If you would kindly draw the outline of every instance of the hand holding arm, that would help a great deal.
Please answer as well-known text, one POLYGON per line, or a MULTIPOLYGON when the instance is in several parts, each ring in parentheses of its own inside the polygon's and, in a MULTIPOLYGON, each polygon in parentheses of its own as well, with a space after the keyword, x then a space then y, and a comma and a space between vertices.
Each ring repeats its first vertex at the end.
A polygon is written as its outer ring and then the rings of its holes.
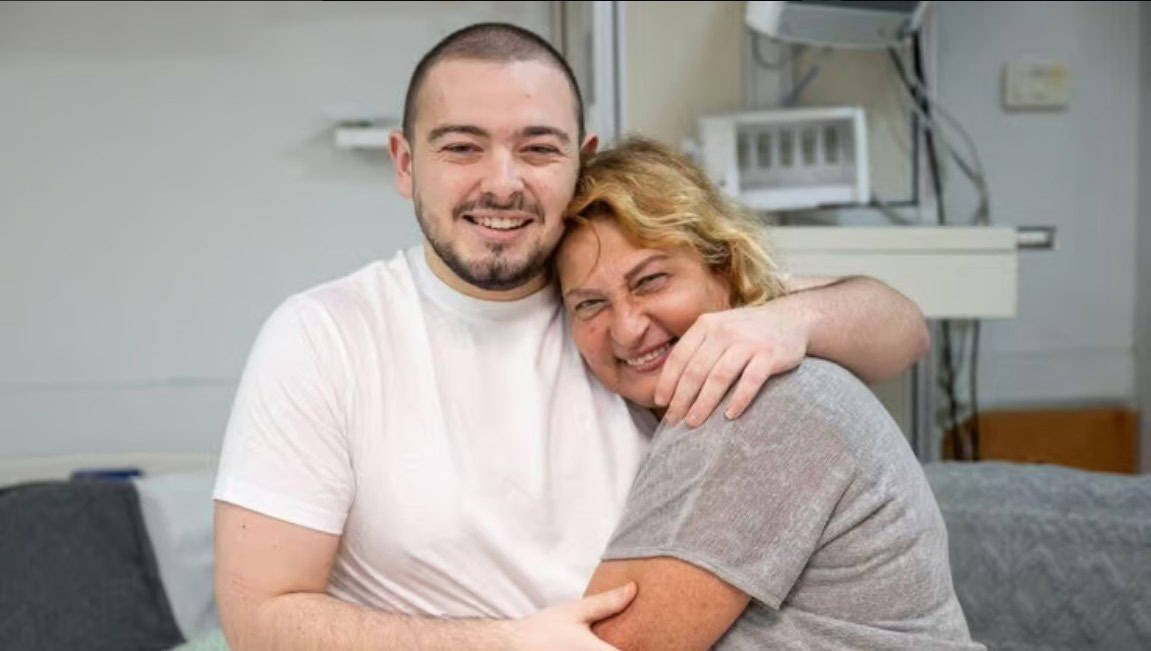
POLYGON ((597 595, 548 608, 526 618, 515 620, 449 619, 409 616, 374 610, 342 601, 324 593, 339 543, 339 537, 301 527, 223 502, 216 502, 216 592, 222 626, 231 649, 368 649, 521 650, 550 649, 580 651, 609 651, 613 648, 592 634, 591 625, 624 609, 635 595, 635 585, 628 585, 597 595))

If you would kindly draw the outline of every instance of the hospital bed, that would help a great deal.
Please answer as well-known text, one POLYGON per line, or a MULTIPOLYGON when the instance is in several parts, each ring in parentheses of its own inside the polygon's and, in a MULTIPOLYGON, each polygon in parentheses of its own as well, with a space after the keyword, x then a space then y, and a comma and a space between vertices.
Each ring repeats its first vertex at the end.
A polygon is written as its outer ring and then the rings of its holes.
MULTIPOLYGON (((211 470, 197 469, 203 460, 190 454, 183 472, 164 472, 127 481, 27 482, 0 490, 0 637, 0 649, 163 649, 187 640, 206 640, 209 648, 219 648, 220 637, 212 592, 211 470)), ((925 469, 948 527, 953 577, 974 638, 994 649, 1151 649, 1151 499, 1151 477, 1089 472, 1054 466, 986 462, 926 464, 925 469)), ((171 469, 177 460, 169 455, 163 460, 171 469)))

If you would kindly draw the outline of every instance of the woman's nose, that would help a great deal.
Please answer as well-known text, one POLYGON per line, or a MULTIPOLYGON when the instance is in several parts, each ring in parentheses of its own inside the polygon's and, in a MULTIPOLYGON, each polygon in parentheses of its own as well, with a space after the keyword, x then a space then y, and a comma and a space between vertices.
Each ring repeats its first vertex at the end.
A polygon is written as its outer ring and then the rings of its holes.
POLYGON ((611 328, 611 335, 614 342, 622 348, 632 348, 640 343, 650 323, 650 319, 643 310, 631 305, 626 305, 615 308, 611 328))

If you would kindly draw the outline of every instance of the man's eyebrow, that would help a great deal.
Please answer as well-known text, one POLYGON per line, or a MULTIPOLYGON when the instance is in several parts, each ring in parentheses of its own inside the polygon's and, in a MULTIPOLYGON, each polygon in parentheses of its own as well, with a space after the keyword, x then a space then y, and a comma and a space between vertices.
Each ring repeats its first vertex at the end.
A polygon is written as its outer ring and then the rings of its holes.
POLYGON ((567 132, 559 128, 543 125, 533 125, 521 129, 520 133, 521 137, 530 137, 551 135, 555 137, 565 144, 569 143, 571 139, 567 132))
POLYGON ((433 141, 450 133, 457 133, 482 137, 488 137, 489 133, 479 127, 472 125, 447 124, 434 128, 429 133, 428 140, 433 141))
POLYGON ((654 253, 632 267, 625 275, 625 279, 629 285, 632 283, 634 278, 641 273, 646 266, 651 263, 669 258, 670 256, 665 253, 654 253))

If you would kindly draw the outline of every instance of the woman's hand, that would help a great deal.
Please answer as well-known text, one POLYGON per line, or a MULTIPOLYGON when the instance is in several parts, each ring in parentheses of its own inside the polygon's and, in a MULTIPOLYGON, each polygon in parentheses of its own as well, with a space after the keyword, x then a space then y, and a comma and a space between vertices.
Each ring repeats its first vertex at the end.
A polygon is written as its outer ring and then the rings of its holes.
POLYGON ((804 302, 786 296, 760 306, 740 308, 701 315, 676 344, 662 370, 654 398, 657 405, 667 407, 663 422, 673 426, 685 417, 688 426, 697 427, 710 416, 732 385, 736 387, 724 416, 738 418, 755 397, 768 378, 798 366, 807 353, 811 328, 816 317, 804 302))

